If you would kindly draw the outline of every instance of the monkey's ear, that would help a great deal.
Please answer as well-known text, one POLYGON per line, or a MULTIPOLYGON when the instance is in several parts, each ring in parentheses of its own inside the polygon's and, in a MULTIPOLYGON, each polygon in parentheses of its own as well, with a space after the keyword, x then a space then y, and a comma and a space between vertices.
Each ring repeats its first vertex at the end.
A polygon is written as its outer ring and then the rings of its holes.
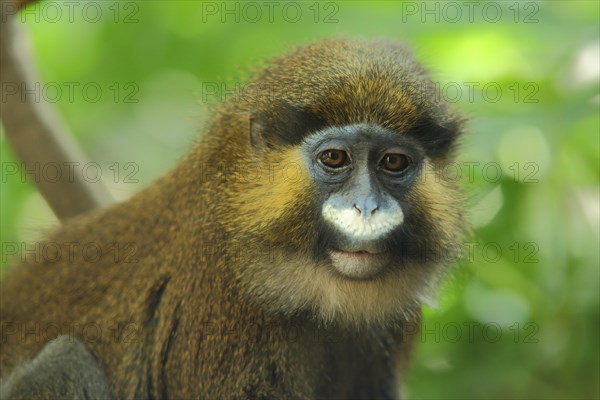
POLYGON ((298 145, 308 135, 325 127, 325 121, 313 113, 309 108, 292 105, 282 102, 272 105, 271 110, 260 112, 250 112, 249 123, 250 143, 255 148, 273 148, 284 145, 298 145))
POLYGON ((438 122, 431 118, 424 117, 419 120, 408 133, 421 143, 424 147, 428 155, 433 158, 442 158, 452 151, 456 144, 457 140, 462 133, 462 128, 463 120, 458 117, 449 118, 442 122, 438 122))
POLYGON ((265 135, 266 129, 264 117, 259 114, 255 112, 251 112, 249 116, 249 138, 251 146, 255 149, 273 147, 269 145, 265 135))

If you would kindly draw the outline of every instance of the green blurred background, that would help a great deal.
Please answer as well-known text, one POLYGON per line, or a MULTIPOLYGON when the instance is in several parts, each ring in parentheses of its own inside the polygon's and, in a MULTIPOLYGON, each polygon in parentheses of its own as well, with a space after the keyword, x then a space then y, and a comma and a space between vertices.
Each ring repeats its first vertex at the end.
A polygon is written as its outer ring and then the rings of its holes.
MULTIPOLYGON (((421 339, 408 380, 408 397, 418 399, 599 398, 599 291, 599 206, 599 108, 600 10, 598 1, 502 2, 360 2, 233 3, 235 2, 162 1, 82 2, 53 2, 32 6, 19 17, 30 36, 46 92, 91 160, 102 165, 103 180, 118 199, 126 198, 169 169, 186 150, 210 115, 209 104, 220 99, 206 93, 223 82, 229 90, 269 57, 321 37, 387 37, 407 41, 440 83, 440 92, 471 118, 457 166, 466 190, 471 231, 450 279, 443 285, 437 306, 427 309, 421 339), (73 97, 66 89, 74 81, 73 97)), ((29 242, 57 222, 32 183, 3 172, 1 196, 1 242, 29 242)), ((1 157, 4 164, 17 162, 2 133, 1 157)))

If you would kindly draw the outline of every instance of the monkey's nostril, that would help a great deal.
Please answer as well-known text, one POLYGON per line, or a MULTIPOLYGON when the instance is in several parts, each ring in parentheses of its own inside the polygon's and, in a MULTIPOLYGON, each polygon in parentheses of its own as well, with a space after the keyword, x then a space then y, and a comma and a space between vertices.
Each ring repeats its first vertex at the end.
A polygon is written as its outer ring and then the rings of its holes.
POLYGON ((365 213, 365 217, 371 216, 375 214, 376 210, 377 212, 379 208, 379 206, 372 207, 366 206, 360 207, 355 203, 354 205, 353 203, 353 207, 357 212, 360 217, 363 213, 362 209, 366 210, 365 213), (369 208, 372 211, 368 212, 369 208))

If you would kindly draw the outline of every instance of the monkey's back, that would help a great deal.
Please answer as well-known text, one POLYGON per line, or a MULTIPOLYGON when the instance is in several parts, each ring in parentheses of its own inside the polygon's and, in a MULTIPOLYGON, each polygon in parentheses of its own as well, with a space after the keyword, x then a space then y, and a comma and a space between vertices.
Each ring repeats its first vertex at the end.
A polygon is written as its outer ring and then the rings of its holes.
MULTIPOLYGON (((69 221, 49 235, 48 239, 36 245, 36 252, 23 255, 21 264, 12 266, 2 276, 0 316, 2 325, 2 345, 0 351, 1 376, 6 376, 16 364, 30 359, 50 340, 62 334, 72 336, 86 344, 104 365, 116 392, 123 397, 144 395, 150 383, 143 381, 152 375, 149 370, 152 364, 150 355, 167 340, 159 335, 161 331, 169 331, 161 312, 165 306, 163 297, 166 287, 177 283, 178 276, 186 275, 186 269, 194 268, 197 281, 203 281, 206 269, 201 258, 193 254, 204 247, 202 239, 212 240, 210 230, 204 233, 206 211, 200 207, 188 208, 193 215, 188 215, 184 204, 186 185, 186 179, 175 178, 173 172, 129 200, 106 209, 95 211, 69 221), (188 231, 182 226, 192 221, 202 234, 193 240, 180 232, 188 231), (190 244, 194 249, 185 248, 190 244)), ((195 187, 196 191, 202 192, 202 187, 195 187)))

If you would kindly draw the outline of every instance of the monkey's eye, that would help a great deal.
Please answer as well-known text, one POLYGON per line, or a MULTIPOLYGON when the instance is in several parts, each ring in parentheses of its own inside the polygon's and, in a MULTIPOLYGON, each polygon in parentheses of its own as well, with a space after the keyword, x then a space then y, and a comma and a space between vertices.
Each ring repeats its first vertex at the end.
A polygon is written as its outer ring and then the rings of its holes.
POLYGON ((398 153, 389 153, 385 154, 380 163, 380 166, 389 172, 398 173, 404 172, 411 164, 411 159, 407 155, 398 153))
POLYGON ((337 149, 327 149, 319 154, 318 158, 322 164, 328 167, 333 168, 340 168, 346 165, 349 157, 346 151, 337 149))

